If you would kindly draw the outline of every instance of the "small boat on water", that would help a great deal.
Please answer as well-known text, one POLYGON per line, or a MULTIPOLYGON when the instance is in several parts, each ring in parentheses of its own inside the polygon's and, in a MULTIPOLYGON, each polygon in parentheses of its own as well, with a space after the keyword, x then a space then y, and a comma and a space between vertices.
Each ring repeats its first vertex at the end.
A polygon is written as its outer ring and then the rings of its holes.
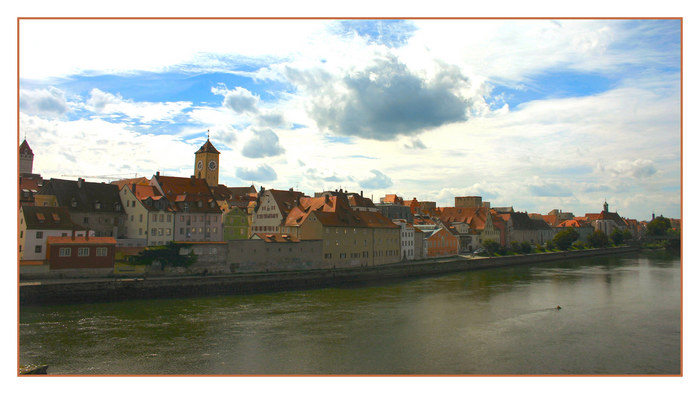
POLYGON ((19 371, 20 375, 32 375, 47 374, 47 371, 48 365, 25 365, 21 367, 19 371))

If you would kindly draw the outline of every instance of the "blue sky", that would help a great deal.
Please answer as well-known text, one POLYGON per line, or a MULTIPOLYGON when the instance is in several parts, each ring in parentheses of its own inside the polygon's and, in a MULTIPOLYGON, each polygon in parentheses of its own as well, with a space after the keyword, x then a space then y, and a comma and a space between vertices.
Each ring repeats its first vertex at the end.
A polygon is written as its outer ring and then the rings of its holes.
POLYGON ((254 185, 282 189, 293 187, 309 194, 322 190, 344 188, 378 198, 389 192, 450 207, 455 196, 481 195, 495 206, 513 206, 516 210, 545 213, 555 208, 581 215, 601 210, 604 199, 623 216, 645 220, 655 213, 680 218, 680 20, 394 20, 21 20, 20 25, 20 139, 26 136, 35 153, 35 171, 46 177, 70 178, 63 174, 92 176, 128 174, 151 177, 156 171, 175 176, 192 175, 195 150, 206 140, 207 129, 220 152, 221 182, 229 186, 254 185))

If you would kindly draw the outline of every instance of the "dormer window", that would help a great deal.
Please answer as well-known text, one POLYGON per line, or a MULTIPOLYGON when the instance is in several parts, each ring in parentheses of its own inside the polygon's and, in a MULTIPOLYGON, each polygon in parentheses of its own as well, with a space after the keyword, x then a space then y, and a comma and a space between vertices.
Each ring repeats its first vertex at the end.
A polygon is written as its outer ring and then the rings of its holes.
POLYGON ((100 210, 101 208, 101 203, 99 201, 95 201, 94 206, 95 210, 100 210))
POLYGON ((202 201, 198 201, 197 204, 197 206, 201 208, 202 206, 202 201))
POLYGON ((71 207, 76 208, 77 206, 77 200, 76 202, 75 198, 72 198, 70 203, 71 207))
POLYGON ((121 207, 119 203, 115 203, 114 206, 114 210, 118 212, 121 210, 121 207))

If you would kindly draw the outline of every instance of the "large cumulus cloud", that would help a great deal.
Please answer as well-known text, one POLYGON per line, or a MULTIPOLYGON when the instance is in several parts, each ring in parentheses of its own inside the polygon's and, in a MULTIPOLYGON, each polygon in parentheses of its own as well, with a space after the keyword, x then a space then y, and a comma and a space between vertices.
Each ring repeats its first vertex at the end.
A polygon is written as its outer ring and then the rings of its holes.
POLYGON ((266 128, 267 129, 253 130, 254 135, 252 139, 249 140, 243 148, 242 152, 243 156, 250 158, 259 158, 276 156, 285 152, 284 148, 281 147, 279 143, 279 139, 277 135, 272 129, 266 128))
POLYGON ((466 86, 468 81, 458 68, 441 64, 433 77, 427 79, 415 74, 396 58, 391 56, 376 58, 373 64, 358 72, 350 73, 339 80, 327 72, 319 70, 303 71, 288 69, 287 74, 289 80, 306 90, 311 98, 307 110, 310 116, 319 126, 340 135, 353 136, 377 140, 391 140, 400 135, 414 136, 428 129, 451 123, 465 120, 470 101, 460 96, 458 90, 466 86))

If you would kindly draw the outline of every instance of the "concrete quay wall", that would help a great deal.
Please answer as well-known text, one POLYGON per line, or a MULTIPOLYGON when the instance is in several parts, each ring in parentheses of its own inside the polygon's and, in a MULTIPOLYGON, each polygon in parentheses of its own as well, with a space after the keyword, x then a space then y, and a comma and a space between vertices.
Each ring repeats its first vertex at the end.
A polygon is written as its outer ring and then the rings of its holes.
POLYGON ((21 282, 19 288, 19 299, 21 305, 39 305, 61 303, 94 302, 165 297, 169 298, 232 294, 245 294, 306 289, 368 283, 457 272, 563 260, 633 252, 640 249, 635 247, 609 248, 473 259, 456 256, 430 260, 365 267, 339 269, 265 273, 236 274, 209 276, 194 276, 149 278, 94 279, 32 282, 21 282))

